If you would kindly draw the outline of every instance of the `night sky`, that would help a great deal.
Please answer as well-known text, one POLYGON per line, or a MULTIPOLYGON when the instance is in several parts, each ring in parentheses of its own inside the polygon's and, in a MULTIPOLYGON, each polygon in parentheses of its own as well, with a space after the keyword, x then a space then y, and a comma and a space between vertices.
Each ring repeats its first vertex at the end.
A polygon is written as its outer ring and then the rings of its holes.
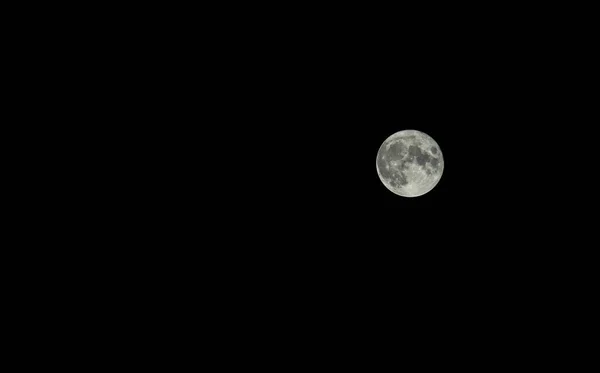
MULTIPOLYGON (((5 193, 6 204, 16 203, 25 223, 7 213, 7 219, 20 226, 17 243, 5 247, 24 255, 24 271, 7 277, 10 289, 34 278, 34 288, 48 289, 49 301, 23 290, 21 297, 34 300, 35 320, 63 326, 44 315, 48 309, 61 314, 89 336, 88 325, 110 325, 97 340, 123 341, 126 356, 139 338, 154 346, 171 345, 181 354, 216 356, 219 364, 233 363, 261 367, 279 358, 295 365, 313 356, 330 357, 334 365, 365 359, 365 372, 384 372, 373 364, 391 359, 394 367, 404 367, 405 356, 416 358, 420 366, 434 360, 450 366, 490 353, 489 362, 503 361, 515 351, 529 355, 542 343, 574 345, 593 334, 581 315, 599 313, 591 305, 597 297, 598 196, 598 62, 593 58, 597 49, 597 20, 590 24, 580 18, 598 13, 579 9, 573 15, 548 3, 534 9, 492 4, 461 4, 345 2, 341 4, 204 2, 168 4, 122 4, 117 8, 65 11, 62 17, 78 20, 79 26, 40 13, 51 25, 32 31, 33 43, 17 41, 24 53, 6 53, 8 60, 23 58, 25 71, 6 69, 7 78, 16 78, 22 91, 41 99, 28 101, 9 89, 6 93, 21 102, 16 121, 6 115, 6 127, 24 130, 25 147, 7 134, 6 165, 20 170, 16 176, 5 173, 7 184, 23 183, 24 196, 5 193), (427 194, 410 199, 393 194, 380 181, 376 167, 377 150, 390 135, 411 128, 434 138, 444 156, 444 172, 438 184, 427 194), (30 263, 41 263, 40 277, 32 276, 30 263), (65 286, 53 286, 55 277, 64 277, 65 286), (88 286, 85 277, 92 277, 98 289, 88 286), (585 337, 566 335, 583 330, 585 337), (64 293, 70 304, 55 296, 64 293)), ((9 39, 17 40, 28 24, 7 27, 9 39)))
POLYGON ((291 245, 301 245, 301 251, 313 253, 299 267, 321 261, 333 266, 337 260, 348 260, 354 265, 366 263, 391 269, 401 260, 414 271, 425 270, 437 274, 493 266, 497 270, 512 262, 534 264, 550 234, 558 234, 562 217, 558 211, 573 204, 564 194, 573 195, 567 170, 582 163, 571 162, 575 142, 585 142, 585 135, 574 130, 582 118, 577 91, 563 72, 576 75, 576 69, 566 67, 567 61, 556 56, 562 45, 572 51, 577 48, 552 34, 537 38, 526 17, 506 28, 501 20, 489 18, 454 23, 440 13, 429 19, 426 12, 419 17, 372 14, 359 19, 324 13, 307 24, 300 18, 277 19, 256 28, 256 33, 227 33, 236 47, 218 61, 222 69, 217 99, 224 99, 216 125, 228 132, 222 146, 232 168, 220 169, 226 177, 217 179, 234 210, 232 219, 253 239, 263 240, 269 253, 291 245), (378 148, 389 135, 408 128, 425 132, 437 141, 445 158, 444 176, 430 193, 416 198, 402 198, 388 191, 378 179, 375 164, 378 148), (238 176, 245 182, 232 182, 238 176))
POLYGON ((468 319, 513 302, 530 303, 534 297, 549 296, 589 252, 581 234, 590 231, 593 221, 576 210, 590 209, 589 187, 596 185, 588 175, 595 165, 590 157, 589 121, 582 110, 591 100, 577 84, 585 80, 571 61, 579 48, 550 32, 541 34, 524 18, 507 25, 503 19, 470 17, 468 22, 445 16, 444 11, 419 13, 356 12, 351 17, 337 11, 307 17, 288 15, 260 23, 252 18, 238 28, 218 27, 212 33, 223 36, 205 74, 215 79, 206 98, 199 99, 188 117, 190 129, 177 134, 179 164, 169 169, 175 178, 185 174, 182 189, 173 194, 173 204, 184 211, 173 218, 209 249, 199 250, 208 269, 221 273, 220 281, 253 304, 297 304, 331 310, 331 315, 359 309, 384 328, 397 314, 430 315, 430 326, 444 314, 468 319), (402 198, 385 189, 376 172, 376 154, 384 139, 404 129, 416 129, 430 135, 439 145, 445 160, 444 174, 434 190, 418 198, 402 198), (467 310, 480 310, 473 316, 467 310))

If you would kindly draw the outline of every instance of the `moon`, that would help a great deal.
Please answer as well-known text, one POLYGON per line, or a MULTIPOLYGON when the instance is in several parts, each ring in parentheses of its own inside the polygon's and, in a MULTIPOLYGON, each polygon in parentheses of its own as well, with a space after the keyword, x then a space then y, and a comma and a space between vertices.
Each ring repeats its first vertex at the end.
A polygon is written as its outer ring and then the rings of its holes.
POLYGON ((444 159, 440 148, 436 141, 425 133, 415 130, 404 130, 393 134, 386 139, 380 147, 377 156, 377 171, 381 181, 391 192, 404 197, 416 197, 424 195, 433 189, 441 179, 444 168, 444 159))

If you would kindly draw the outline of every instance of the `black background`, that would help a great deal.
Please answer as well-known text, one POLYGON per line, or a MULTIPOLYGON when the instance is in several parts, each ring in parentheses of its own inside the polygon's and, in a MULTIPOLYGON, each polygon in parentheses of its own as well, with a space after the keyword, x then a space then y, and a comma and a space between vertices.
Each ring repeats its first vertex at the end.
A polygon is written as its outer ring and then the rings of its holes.
POLYGON ((123 271, 141 270, 140 286, 180 303, 197 293, 218 316, 228 318, 231 327, 241 329, 281 323, 304 330, 368 333, 370 329, 397 329, 414 321, 424 328, 460 333, 461 323, 477 324, 477 320, 493 319, 494 328, 510 328, 516 318, 543 328, 543 309, 552 307, 559 294, 565 302, 574 301, 580 284, 589 283, 590 245, 585 241, 594 221, 585 214, 592 204, 593 169, 590 127, 594 123, 584 111, 591 103, 585 65, 591 61, 585 38, 587 24, 544 16, 540 9, 511 12, 467 9, 344 8, 276 9, 251 6, 193 12, 179 11, 153 19, 135 11, 136 26, 116 38, 118 53, 102 55, 99 72, 98 130, 110 137, 110 158, 118 167, 105 167, 92 181, 105 192, 96 196, 106 213, 104 224, 127 237, 116 241, 134 249, 117 252, 123 271), (432 191, 418 198, 403 198, 388 191, 378 178, 375 160, 380 145, 391 133, 414 128, 434 137, 443 152, 446 167, 440 182, 432 191))
POLYGON ((168 91, 173 104, 165 111, 165 120, 180 122, 165 141, 179 163, 166 167, 173 180, 185 180, 172 205, 183 205, 183 220, 192 211, 207 213, 239 256, 266 268, 280 267, 272 256, 282 255, 299 268, 322 264, 326 268, 336 268, 337 261, 350 261, 355 267, 369 262, 372 273, 404 263, 416 272, 422 270, 443 282, 454 270, 473 271, 473 285, 478 275, 499 274, 507 265, 531 268, 538 261, 566 254, 557 248, 562 239, 577 240, 571 229, 585 229, 585 221, 576 228, 567 221, 580 204, 582 184, 572 181, 584 177, 590 147, 585 135, 590 123, 583 109, 590 103, 583 66, 590 60, 584 39, 585 21, 575 27, 541 16, 539 10, 523 11, 509 18, 493 12, 475 16, 470 13, 399 9, 343 12, 340 8, 277 13, 255 10, 248 14, 236 7, 193 33, 197 49, 189 47, 190 38, 169 47, 180 68, 169 70, 176 88, 168 91), (379 146, 391 134, 404 129, 417 129, 429 134, 439 143, 446 161, 444 175, 434 190, 419 198, 401 198, 388 191, 379 180, 374 163, 379 146), (194 192, 209 187, 211 193, 194 192))
POLYGON ((218 36, 215 69, 205 71, 215 82, 215 92, 208 92, 220 105, 204 136, 223 144, 223 163, 217 163, 217 170, 223 172, 222 190, 243 207, 238 215, 274 224, 273 231, 335 242, 377 247, 393 241, 384 231, 409 243, 428 238, 430 247, 441 247, 435 241, 466 247, 485 245, 486 240, 514 237, 533 238, 538 228, 529 225, 530 220, 547 221, 547 211, 565 203, 569 197, 560 191, 566 181, 563 171, 571 167, 570 152, 585 140, 577 134, 581 87, 576 87, 578 71, 569 64, 575 42, 556 29, 531 23, 528 17, 506 24, 506 19, 489 17, 460 19, 428 12, 398 19, 377 12, 348 16, 335 11, 322 10, 319 17, 294 16, 258 18, 244 17, 237 27, 225 27, 213 33, 218 36), (386 190, 378 179, 373 160, 380 145, 389 135, 403 129, 418 129, 431 135, 440 144, 447 163, 443 179, 433 192, 416 199, 399 198, 386 190), (235 174, 250 182, 239 188, 235 174), (569 138, 578 138, 576 146, 569 138))
POLYGON ((29 166, 19 168, 20 216, 36 225, 21 224, 26 268, 44 268, 34 284, 52 298, 39 309, 55 309, 66 317, 61 293, 84 324, 93 324, 120 341, 181 342, 189 350, 197 336, 227 355, 222 361, 244 360, 234 347, 256 359, 293 352, 309 355, 374 350, 376 356, 395 356, 399 350, 431 359, 431 349, 451 352, 444 359, 485 356, 487 345, 479 341, 492 339, 528 354, 542 342, 586 340, 559 334, 589 329, 582 316, 591 312, 597 277, 595 265, 596 112, 592 31, 581 10, 570 13, 545 3, 544 8, 483 9, 466 6, 383 7, 362 5, 297 7, 221 4, 219 9, 187 9, 147 3, 126 9, 60 10, 67 23, 37 7, 43 30, 20 25, 10 35, 31 35, 27 43, 16 42, 18 53, 6 53, 24 71, 13 71, 20 83, 13 93, 26 143, 8 157, 14 165, 23 158, 29 166), (437 140, 445 159, 445 171, 437 187, 419 198, 403 198, 388 191, 378 178, 375 160, 381 143, 392 134, 405 129, 421 130, 437 140), (301 349, 287 346, 291 338, 301 349))
POLYGON ((193 176, 191 186, 212 186, 213 194, 194 197, 192 210, 208 218, 196 223, 199 234, 218 232, 218 246, 207 251, 224 270, 223 279, 251 303, 274 302, 293 307, 328 309, 335 313, 349 306, 378 312, 443 315, 473 307, 481 312, 467 316, 475 318, 500 310, 508 315, 513 304, 525 310, 568 289, 561 286, 567 278, 580 284, 589 274, 581 258, 591 254, 582 238, 592 222, 577 211, 584 203, 570 173, 585 177, 587 118, 581 108, 589 103, 580 67, 588 58, 579 38, 568 36, 561 24, 524 11, 508 20, 499 14, 449 16, 441 12, 405 13, 402 9, 369 11, 344 15, 336 10, 251 17, 242 14, 234 27, 218 25, 211 29, 211 53, 204 55, 204 76, 214 82, 198 105, 202 129, 190 131, 192 155, 207 143, 209 167, 218 177, 193 176), (380 144, 390 135, 404 129, 419 129, 436 139, 445 157, 445 172, 439 184, 429 193, 417 198, 402 198, 388 191, 378 178, 374 161, 380 144))

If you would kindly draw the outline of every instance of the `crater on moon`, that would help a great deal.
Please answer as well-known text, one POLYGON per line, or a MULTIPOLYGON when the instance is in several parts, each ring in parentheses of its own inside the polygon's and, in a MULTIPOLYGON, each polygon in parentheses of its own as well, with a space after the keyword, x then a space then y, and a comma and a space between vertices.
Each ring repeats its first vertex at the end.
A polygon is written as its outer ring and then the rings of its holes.
POLYGON ((443 156, 438 144, 429 136, 422 132, 414 130, 405 130, 396 133, 387 138, 380 147, 377 157, 377 170, 381 181, 388 189, 396 194, 407 197, 415 197, 425 194, 434 188, 442 176, 444 165, 443 156))

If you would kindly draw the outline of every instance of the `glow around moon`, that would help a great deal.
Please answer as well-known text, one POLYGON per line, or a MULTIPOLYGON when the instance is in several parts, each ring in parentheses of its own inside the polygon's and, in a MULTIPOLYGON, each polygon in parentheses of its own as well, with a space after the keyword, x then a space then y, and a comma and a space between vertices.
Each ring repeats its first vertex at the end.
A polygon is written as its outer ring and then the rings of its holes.
POLYGON ((405 130, 393 134, 384 141, 377 154, 377 172, 382 182, 389 190, 398 195, 406 197, 416 197, 426 194, 436 186, 442 176, 444 168, 444 160, 440 147, 431 137, 424 133, 416 130, 405 130))

